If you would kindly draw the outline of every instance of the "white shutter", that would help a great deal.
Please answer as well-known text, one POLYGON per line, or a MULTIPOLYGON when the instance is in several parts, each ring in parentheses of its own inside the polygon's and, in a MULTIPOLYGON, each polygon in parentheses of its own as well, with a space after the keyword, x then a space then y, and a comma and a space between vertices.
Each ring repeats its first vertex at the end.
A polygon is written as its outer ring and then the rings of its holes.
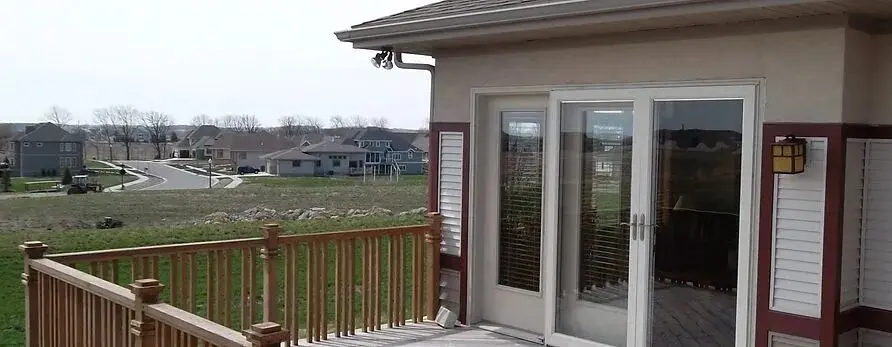
POLYGON ((460 303, 461 299, 460 290, 461 286, 460 277, 460 273, 457 271, 446 269, 441 269, 440 274, 440 293, 441 305, 445 306, 457 313, 460 311, 460 303))
POLYGON ((798 337, 790 335, 777 333, 773 332, 769 332, 769 340, 768 347, 819 347, 819 342, 815 340, 798 337))
POLYGON ((820 317, 820 296, 821 290, 826 160, 826 138, 809 138, 807 148, 807 166, 804 173, 793 175, 775 175, 774 202, 774 219, 772 237, 771 297, 771 310, 813 317, 820 317))
POLYGON ((859 299, 860 258, 862 218, 862 201, 864 182, 865 141, 861 140, 848 140, 846 154, 846 171, 844 193, 844 211, 843 215, 840 296, 840 310, 844 311, 858 305, 859 299))
POLYGON ((859 338, 861 347, 887 347, 892 346, 892 334, 887 333, 868 329, 860 329, 860 336, 859 338))
POLYGON ((881 309, 892 310, 892 251, 892 142, 880 140, 868 140, 867 145, 865 165, 865 186, 863 220, 862 224, 861 281, 861 305, 881 309))
POLYGON ((439 145, 438 198, 438 210, 444 218, 442 234, 442 240, 441 253, 461 256, 461 231, 462 221, 461 214, 463 207, 462 203, 463 193, 462 189, 463 181, 462 171, 463 163, 463 146, 464 134, 460 132, 440 132, 439 145))
POLYGON ((852 329, 847 332, 840 334, 838 338, 838 342, 837 347, 859 347, 859 329, 852 329))

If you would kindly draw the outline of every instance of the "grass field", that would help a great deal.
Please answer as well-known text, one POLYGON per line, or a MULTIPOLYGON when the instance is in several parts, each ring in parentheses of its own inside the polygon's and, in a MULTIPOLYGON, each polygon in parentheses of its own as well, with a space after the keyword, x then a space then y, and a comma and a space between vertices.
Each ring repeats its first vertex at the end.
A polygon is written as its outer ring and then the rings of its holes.
MULTIPOLYGON (((40 177, 36 178, 32 177, 13 177, 11 180, 11 190, 14 192, 28 192, 28 182, 51 181, 56 181, 61 182, 62 177, 40 177)), ((121 176, 114 174, 100 174, 91 176, 96 178, 98 183, 102 184, 103 187, 108 187, 121 184, 121 176)), ((130 175, 124 175, 124 183, 135 180, 137 177, 130 175)), ((31 188, 37 188, 36 186, 31 188)))
MULTIPOLYGON (((40 240, 50 245, 50 253, 54 253, 251 237, 259 236, 261 222, 196 225, 204 216, 214 212, 234 213, 258 206, 279 210, 314 207, 337 208, 366 208, 377 207, 400 211, 426 206, 427 190, 424 179, 412 177, 397 184, 362 184, 360 180, 258 178, 246 179, 247 184, 237 189, 178 191, 149 191, 38 198, 21 198, 5 200, 0 206, 0 238, 0 275, 4 280, 0 286, 0 293, 7 303, 0 306, 0 345, 20 346, 23 340, 23 289, 18 279, 22 269, 22 258, 15 246, 29 240, 40 240), (106 216, 122 220, 125 228, 108 230, 92 230, 92 224, 106 216)), ((291 222, 281 222, 287 233, 307 233, 417 224, 425 222, 422 216, 403 217, 372 217, 328 219, 291 222)))

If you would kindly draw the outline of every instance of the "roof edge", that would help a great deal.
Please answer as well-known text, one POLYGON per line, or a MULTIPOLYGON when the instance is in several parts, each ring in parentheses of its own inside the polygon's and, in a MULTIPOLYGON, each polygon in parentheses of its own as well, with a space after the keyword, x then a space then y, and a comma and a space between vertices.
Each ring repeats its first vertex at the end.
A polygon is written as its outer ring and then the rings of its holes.
POLYGON ((685 10, 731 10, 743 8, 802 4, 823 2, 827 0, 725 0, 718 2, 710 0, 630 0, 612 0, 608 2, 597 2, 585 0, 571 0, 560 2, 522 6, 511 8, 484 11, 364 27, 356 27, 334 33, 339 41, 353 43, 355 48, 364 48, 363 41, 379 41, 388 37, 412 35, 421 35, 452 30, 537 22, 547 25, 544 21, 549 20, 598 15, 600 21, 620 21, 630 13, 644 13, 652 10, 672 8, 683 14, 685 10))

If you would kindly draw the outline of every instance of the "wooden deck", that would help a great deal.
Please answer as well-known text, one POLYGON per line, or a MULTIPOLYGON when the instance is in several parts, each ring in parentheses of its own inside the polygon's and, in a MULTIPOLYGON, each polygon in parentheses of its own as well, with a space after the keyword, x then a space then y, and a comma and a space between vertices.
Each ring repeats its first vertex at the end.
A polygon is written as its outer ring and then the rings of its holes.
POLYGON ((732 292, 726 292, 682 286, 672 286, 657 288, 655 283, 655 299, 653 309, 653 332, 652 339, 654 347, 692 347, 707 346, 711 347, 734 346, 734 340, 736 305, 736 294, 732 292))
POLYGON ((400 346, 410 347, 421 346, 451 346, 462 347, 493 346, 498 347, 517 346, 521 347, 540 346, 536 344, 485 330, 471 327, 457 327, 453 329, 444 329, 433 323, 421 323, 417 324, 409 324, 396 328, 389 328, 374 332, 366 333, 359 333, 354 336, 319 341, 308 344, 304 341, 300 341, 298 345, 338 347, 361 347, 400 346))

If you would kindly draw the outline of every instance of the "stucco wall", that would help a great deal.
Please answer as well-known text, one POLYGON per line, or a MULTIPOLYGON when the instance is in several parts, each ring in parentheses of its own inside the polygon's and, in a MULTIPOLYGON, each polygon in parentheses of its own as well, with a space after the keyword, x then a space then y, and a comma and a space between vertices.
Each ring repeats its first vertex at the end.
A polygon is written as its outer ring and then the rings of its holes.
MULTIPOLYGON (((845 43, 847 28, 823 28, 794 31, 750 34, 714 35, 707 37, 643 42, 640 38, 633 43, 590 44, 584 47, 511 49, 504 51, 463 55, 459 52, 444 52, 436 57, 435 106, 433 122, 470 122, 470 94, 473 87, 492 87, 674 81, 704 79, 732 79, 762 77, 766 79, 766 98, 765 121, 770 122, 841 122, 843 91, 845 43)), ((892 53, 891 39, 888 51, 892 53)))
POLYGON ((888 125, 892 123, 892 35, 872 36, 872 46, 874 57, 873 63, 875 67, 868 72, 872 77, 872 102, 873 108, 867 123, 888 125))

